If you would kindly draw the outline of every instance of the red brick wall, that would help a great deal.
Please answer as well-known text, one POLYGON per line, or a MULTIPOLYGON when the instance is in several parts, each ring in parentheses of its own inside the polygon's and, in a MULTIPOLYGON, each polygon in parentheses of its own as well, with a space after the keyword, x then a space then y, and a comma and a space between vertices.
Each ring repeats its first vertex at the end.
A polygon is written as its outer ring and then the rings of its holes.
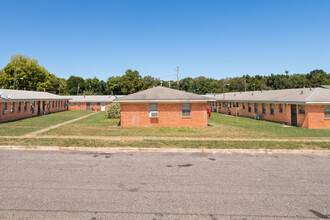
POLYGON ((182 117, 181 103, 158 103, 158 110, 159 118, 149 118, 149 103, 121 103, 121 126, 126 127, 153 127, 151 126, 160 127, 207 127, 207 103, 191 103, 191 117, 182 117))
MULTIPOLYGON (((87 110, 87 106, 86 102, 80 102, 82 103, 75 102, 74 104, 73 102, 73 107, 71 107, 71 105, 72 103, 69 104, 69 110, 87 110)), ((91 102, 90 105, 90 110, 93 111, 101 111, 101 102, 100 105, 97 105, 97 102, 91 102), (94 103, 94 106, 91 105, 94 103)), ((106 102, 105 105, 105 111, 107 110, 110 103, 111 102, 106 102)))
MULTIPOLYGON (((320 105, 305 105, 305 114, 298 114, 298 106, 297 104, 297 126, 309 128, 330 128, 330 119, 324 119, 324 107, 320 105)), ((274 104, 274 115, 270 115, 270 105, 268 102, 266 105, 266 114, 262 114, 262 103, 257 103, 258 107, 258 115, 260 115, 262 120, 274 121, 275 122, 290 124, 291 126, 291 104, 282 104, 283 112, 279 112, 279 108, 280 104, 274 104)), ((248 112, 248 102, 245 103, 245 109, 243 109, 243 104, 241 101, 239 104, 239 116, 254 118, 256 117, 254 110, 254 103, 251 103, 251 112, 248 112)), ((223 113, 227 113, 228 109, 227 109, 222 106, 223 102, 221 102, 221 108, 219 108, 219 104, 216 106, 214 102, 209 102, 208 106, 216 109, 216 112, 223 113)), ((232 106, 229 110, 231 115, 236 115, 236 107, 234 107, 232 102, 232 106)), ((230 102, 225 102, 226 106, 228 106, 230 102)))
POLYGON ((330 128, 330 119, 325 119, 324 116, 324 106, 322 105, 306 105, 305 110, 307 115, 305 124, 303 124, 303 127, 314 128, 330 128))
MULTIPOLYGON (((38 101, 27 101, 26 103, 27 107, 25 112, 24 108, 24 102, 25 101, 21 102, 21 110, 19 113, 18 108, 18 103, 20 102, 14 102, 15 104, 13 113, 11 110, 11 102, 4 102, 0 102, 0 122, 10 121, 34 116, 38 115, 38 104, 37 106, 38 101), (31 110, 30 102, 35 102, 35 108, 33 112, 31 110), (7 113, 3 113, 3 105, 6 103, 7 105, 7 113)), ((56 108, 54 104, 54 109, 52 106, 52 102, 54 101, 50 101, 50 107, 48 110, 47 105, 47 101, 45 101, 45 109, 46 113, 50 113, 67 110, 67 107, 64 106, 64 102, 67 102, 65 101, 58 101, 59 104, 56 108), (62 102, 62 106, 60 103, 62 102)), ((43 108, 42 101, 40 101, 40 102, 40 115, 42 114, 41 112, 42 106, 43 108)))

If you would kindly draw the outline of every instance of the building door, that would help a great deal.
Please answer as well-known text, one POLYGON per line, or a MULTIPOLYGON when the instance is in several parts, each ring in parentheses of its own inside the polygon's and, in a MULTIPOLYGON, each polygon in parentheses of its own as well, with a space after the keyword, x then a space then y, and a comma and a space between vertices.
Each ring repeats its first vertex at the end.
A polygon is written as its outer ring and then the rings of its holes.
POLYGON ((37 102, 38 115, 40 115, 40 111, 41 113, 40 108, 40 101, 37 102))
POLYGON ((297 126, 297 105, 295 104, 291 104, 291 125, 296 126, 297 126))
POLYGON ((90 108, 90 103, 88 101, 86 104, 86 110, 88 110, 89 112, 90 108))
POLYGON ((105 103, 101 103, 101 111, 105 111, 105 103))

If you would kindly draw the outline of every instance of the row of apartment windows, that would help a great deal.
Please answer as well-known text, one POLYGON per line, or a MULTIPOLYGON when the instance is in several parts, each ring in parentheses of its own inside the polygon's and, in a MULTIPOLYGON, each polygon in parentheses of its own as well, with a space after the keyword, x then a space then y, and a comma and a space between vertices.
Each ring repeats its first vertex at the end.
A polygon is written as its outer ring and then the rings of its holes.
MULTIPOLYGON (((208 106, 213 107, 219 107, 220 110, 221 108, 221 106, 225 108, 228 107, 240 107, 239 104, 240 103, 231 102, 226 104, 226 102, 222 102, 210 101, 209 103, 208 101, 208 106)), ((325 105, 324 108, 324 116, 327 120, 328 119, 330 118, 330 107, 329 105, 325 105)), ((305 114, 305 105, 298 105, 298 114, 305 114)), ((267 114, 267 108, 265 103, 263 103, 262 106, 262 112, 263 114, 267 114)), ((273 115, 274 115, 275 111, 274 108, 274 104, 270 104, 270 114, 273 115)), ((254 113, 258 113, 258 104, 256 103, 254 103, 254 113)), ((279 113, 283 113, 283 104, 279 104, 279 113)), ((251 103, 248 103, 248 112, 252 112, 252 108, 251 103)), ((242 103, 242 108, 245 109, 246 105, 246 103, 242 103)))
MULTIPOLYGON (((191 117, 191 104, 187 103, 182 103, 181 105, 181 109, 182 117, 191 117)), ((151 103, 153 104, 149 104, 149 116, 150 118, 157 117, 158 117, 158 104, 156 103, 151 103)))
MULTIPOLYGON (((209 106, 218 107, 218 105, 221 110, 221 105, 226 108, 227 106, 225 102, 221 103, 222 102, 209 102, 209 106)), ((305 114, 305 106, 303 105, 298 105, 298 113, 301 114, 305 114)), ((239 108, 239 103, 231 102, 228 105, 228 107, 235 107, 239 108)), ((274 104, 270 104, 270 114, 274 115, 274 104)), ((264 102, 262 105, 262 113, 265 114, 266 114, 266 105, 264 102)), ((258 113, 258 104, 256 103, 254 103, 254 112, 257 113, 258 113)), ((283 111, 283 104, 279 104, 279 112, 282 113, 283 111)), ((248 111, 251 112, 251 103, 248 103, 248 111)), ((242 103, 242 108, 245 109, 246 104, 244 103, 242 103)))
MULTIPOLYGON (((74 103, 72 101, 70 104, 71 109, 72 108, 74 107, 74 103)), ((99 106, 102 104, 99 102, 97 102, 96 105, 99 106)), ((95 106, 95 103, 91 103, 91 106, 95 106)), ((81 103, 78 103, 78 107, 82 106, 81 105, 81 103)), ((101 105, 104 106, 104 103, 101 105)))
MULTIPOLYGON (((46 109, 50 109, 50 102, 52 102, 52 108, 63 107, 63 106, 66 107, 67 105, 67 103, 63 101, 47 101, 46 107, 48 108, 46 109)), ((22 103, 23 103, 24 107, 24 112, 28 111, 27 110, 27 102, 21 102, 17 102, 18 107, 17 108, 17 112, 21 112, 22 107, 22 103)), ((7 102, 3 102, 3 114, 6 114, 8 111, 7 106, 7 102)), ((33 101, 34 102, 30 102, 30 111, 33 113, 35 109, 35 102, 33 101)), ((10 108, 11 112, 15 112, 15 106, 16 102, 11 102, 10 105, 11 106, 10 108)), ((41 100, 40 105, 42 105, 42 101, 41 100)))

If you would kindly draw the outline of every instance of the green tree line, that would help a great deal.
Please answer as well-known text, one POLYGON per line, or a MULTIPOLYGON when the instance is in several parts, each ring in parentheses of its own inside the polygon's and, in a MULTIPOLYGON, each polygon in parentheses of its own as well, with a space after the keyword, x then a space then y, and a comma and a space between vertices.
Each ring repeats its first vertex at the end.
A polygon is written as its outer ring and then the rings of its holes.
POLYGON ((112 94, 121 95, 126 95, 130 94, 160 85, 199 94, 241 91, 268 90, 284 89, 308 87, 316 87, 322 85, 330 85, 330 74, 320 69, 313 70, 309 73, 301 74, 289 74, 286 70, 285 74, 272 74, 264 76, 258 75, 253 76, 247 75, 240 77, 234 77, 219 80, 202 76, 194 78, 188 77, 180 80, 179 82, 175 81, 166 81, 150 76, 146 76, 142 77, 138 71, 129 69, 121 76, 110 76, 106 82, 95 77, 85 79, 78 76, 71 76, 67 79, 57 77, 38 64, 38 61, 19 54, 11 57, 9 63, 0 71, 0 88, 13 89, 27 90, 38 91, 45 91, 56 94, 61 94, 80 95, 84 94, 89 95, 108 95, 112 94))

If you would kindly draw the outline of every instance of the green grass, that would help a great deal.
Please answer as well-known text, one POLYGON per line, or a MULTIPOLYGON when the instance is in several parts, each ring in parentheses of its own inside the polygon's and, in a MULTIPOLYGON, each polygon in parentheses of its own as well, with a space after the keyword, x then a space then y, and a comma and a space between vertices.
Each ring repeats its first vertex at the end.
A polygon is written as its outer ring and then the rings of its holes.
POLYGON ((0 136, 15 136, 24 135, 24 134, 44 128, 70 120, 89 114, 90 114, 90 112, 84 111, 65 111, 63 112, 59 112, 41 116, 37 116, 29 118, 22 119, 14 121, 2 123, 0 125, 0 136))
POLYGON ((14 139, 13 138, 0 138, 1 145, 14 145, 37 146, 60 146, 64 147, 68 146, 81 147, 125 147, 148 148, 190 148, 225 149, 295 149, 330 149, 330 145, 328 143, 320 142, 298 142, 288 141, 284 142, 262 141, 183 141, 161 140, 153 140, 131 141, 116 141, 98 140, 76 139, 39 138, 14 139))
POLYGON ((330 129, 310 129, 298 127, 284 127, 281 124, 277 123, 241 117, 237 117, 237 118, 215 113, 214 112, 208 122, 211 125, 206 128, 195 128, 183 127, 179 128, 171 127, 121 127, 116 127, 120 119, 107 119, 104 112, 101 112, 87 118, 49 131, 42 134, 43 135, 61 135, 84 136, 143 136, 172 137, 191 137, 224 138, 260 138, 258 139, 270 138, 274 139, 311 137, 318 138, 330 138, 330 129))
POLYGON ((297 137, 330 137, 330 129, 311 129, 299 127, 283 127, 283 125, 279 123, 272 122, 260 120, 255 120, 250 118, 238 117, 232 117, 221 114, 213 113, 212 116, 208 123, 219 124, 223 126, 235 127, 238 129, 244 129, 247 133, 250 129, 259 134, 258 136, 264 138, 276 138, 297 137))

